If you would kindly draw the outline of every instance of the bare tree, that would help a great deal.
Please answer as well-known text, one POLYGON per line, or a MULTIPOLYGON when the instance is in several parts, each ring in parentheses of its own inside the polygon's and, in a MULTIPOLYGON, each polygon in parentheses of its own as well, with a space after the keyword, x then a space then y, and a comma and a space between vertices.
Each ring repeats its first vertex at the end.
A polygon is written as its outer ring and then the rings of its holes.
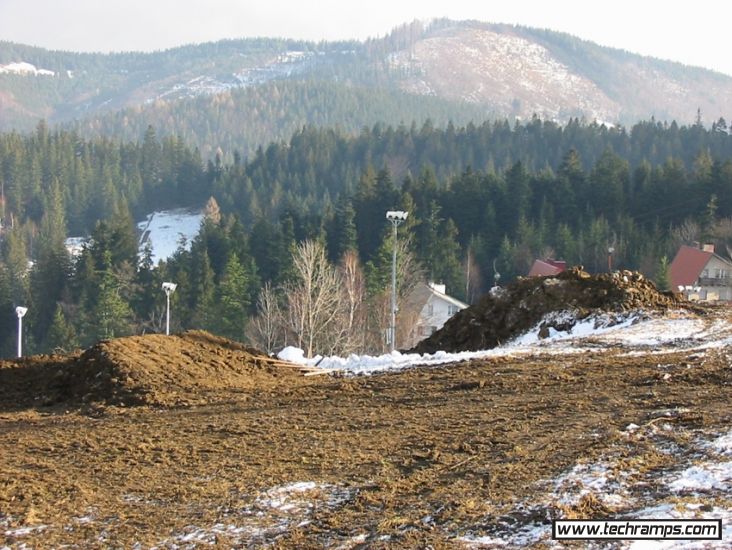
POLYGON ((339 323, 344 333, 340 341, 339 352, 360 352, 364 351, 366 337, 365 282, 357 252, 350 250, 344 254, 338 269, 339 275, 342 282, 342 298, 341 319, 339 323))
POLYGON ((304 350, 308 357, 312 357, 315 350, 326 352, 337 347, 338 331, 333 330, 340 313, 342 294, 339 273, 329 264, 322 244, 314 241, 305 241, 296 248, 293 257, 293 268, 296 280, 285 287, 287 306, 285 321, 288 331, 292 333, 297 345, 304 350))
POLYGON ((475 258, 475 256, 471 248, 469 247, 463 264, 463 268, 465 275, 465 292, 466 302, 470 304, 474 303, 481 294, 482 279, 479 266, 475 258))
POLYGON ((276 292, 271 286, 268 281, 262 289, 257 300, 257 315, 247 324, 246 334, 249 340, 256 346, 268 353, 272 353, 279 347, 286 343, 284 339, 282 324, 282 314, 276 292))
POLYGON ((673 229, 671 233, 671 237, 674 248, 677 249, 683 244, 692 246, 698 243, 701 238, 701 229, 698 223, 690 219, 686 219, 681 225, 673 229))

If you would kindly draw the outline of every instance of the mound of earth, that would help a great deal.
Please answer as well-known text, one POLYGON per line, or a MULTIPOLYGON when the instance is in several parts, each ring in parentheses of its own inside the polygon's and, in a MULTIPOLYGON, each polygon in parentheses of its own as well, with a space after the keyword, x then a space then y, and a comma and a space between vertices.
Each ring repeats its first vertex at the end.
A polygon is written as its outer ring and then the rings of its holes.
POLYGON ((0 406, 13 408, 64 403, 100 403, 119 406, 140 405, 184 405, 206 403, 249 392, 265 390, 281 384, 304 384, 299 366, 270 358, 264 353, 235 342, 200 331, 190 331, 181 334, 168 336, 156 334, 122 338, 101 342, 80 354, 64 357, 36 356, 0 365, 0 406))
POLYGON ((549 335, 549 329, 568 331, 578 321, 600 312, 626 312, 634 310, 664 310, 675 307, 690 307, 688 303, 672 293, 660 293, 655 285, 640 273, 628 271, 591 275, 579 268, 574 268, 555 276, 522 278, 504 288, 494 289, 476 304, 456 314, 443 327, 409 351, 420 353, 474 351, 492 348, 516 338, 541 323, 540 335, 549 335))

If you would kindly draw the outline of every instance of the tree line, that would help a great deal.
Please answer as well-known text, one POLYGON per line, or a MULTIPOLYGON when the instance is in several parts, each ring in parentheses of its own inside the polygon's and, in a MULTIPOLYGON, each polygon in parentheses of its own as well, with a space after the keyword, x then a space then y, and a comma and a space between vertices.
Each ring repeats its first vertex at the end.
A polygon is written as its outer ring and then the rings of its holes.
POLYGON ((732 241, 732 141, 722 120, 711 129, 644 122, 628 130, 574 122, 564 126, 535 120, 520 126, 499 122, 455 128, 376 126, 350 138, 336 130, 303 128, 286 143, 274 143, 259 150, 251 160, 214 158, 204 163, 199 152, 175 138, 159 139, 151 126, 138 143, 81 138, 74 132, 50 130, 42 122, 32 135, 0 134, 0 354, 13 355, 16 320, 12 306, 27 305, 27 351, 34 352, 88 345, 100 338, 162 330, 165 300, 159 285, 167 279, 180 285, 173 297, 173 329, 202 328, 270 349, 292 342, 313 353, 382 350, 384 346, 392 246, 390 228, 384 217, 388 209, 408 210, 410 218, 400 229, 400 298, 421 279, 444 282, 451 295, 470 302, 493 285, 499 272, 501 283, 526 273, 535 257, 554 257, 596 272, 607 269, 608 248, 613 247, 613 266, 640 270, 660 281, 678 244, 714 241, 722 252, 732 241), (153 266, 149 249, 140 251, 134 220, 155 209, 206 204, 206 216, 198 236, 161 265, 153 266), (80 257, 70 258, 63 241, 68 234, 91 236, 80 257))

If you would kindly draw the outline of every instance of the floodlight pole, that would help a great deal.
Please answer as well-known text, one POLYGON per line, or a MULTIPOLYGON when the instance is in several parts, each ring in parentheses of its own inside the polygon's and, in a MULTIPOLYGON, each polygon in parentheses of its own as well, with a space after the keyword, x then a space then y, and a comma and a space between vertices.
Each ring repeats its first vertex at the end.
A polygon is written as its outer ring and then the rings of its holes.
POLYGON ((18 320, 18 325, 17 348, 17 356, 18 358, 22 357, 22 319, 27 311, 26 307, 19 306, 15 309, 18 320))
POLYGON ((392 276, 391 316, 389 334, 390 348, 393 352, 396 348, 396 316, 397 308, 396 285, 397 240, 397 227, 406 220, 409 212, 399 211, 387 211, 386 218, 393 224, 393 241, 392 276))
POLYGON ((162 287, 166 295, 166 335, 170 335, 170 298, 171 294, 176 290, 177 284, 169 282, 163 282, 162 287))
POLYGON ((170 329, 170 292, 166 292, 166 335, 169 335, 170 329))

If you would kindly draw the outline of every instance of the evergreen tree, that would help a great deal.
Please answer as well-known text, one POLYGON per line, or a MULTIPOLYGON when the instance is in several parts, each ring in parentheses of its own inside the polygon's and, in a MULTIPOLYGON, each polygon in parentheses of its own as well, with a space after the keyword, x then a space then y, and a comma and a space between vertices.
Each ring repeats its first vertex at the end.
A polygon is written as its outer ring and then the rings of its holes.
POLYGON ((355 211, 350 200, 344 198, 338 203, 328 235, 328 243, 329 257, 331 261, 335 261, 343 257, 347 251, 357 251, 357 234, 355 220, 355 211))
POLYGON ((656 285, 659 290, 664 291, 669 291, 671 286, 670 279, 670 274, 669 270, 670 268, 667 256, 662 256, 658 264, 656 271, 656 285))
POLYGON ((217 328, 219 333, 234 340, 242 340, 247 320, 247 312, 250 305, 248 282, 245 270, 236 254, 231 253, 227 262, 218 289, 218 323, 217 328))
POLYGON ((66 232, 63 201, 58 180, 54 180, 47 198, 39 236, 38 257, 31 274, 31 284, 33 291, 30 296, 32 303, 30 316, 34 338, 39 342, 43 341, 55 314, 57 303, 63 299, 71 271, 70 260, 64 243, 66 232))
POLYGON ((79 347, 75 331, 72 325, 68 322, 61 306, 57 305, 51 324, 46 335, 44 347, 50 351, 57 351, 68 352, 79 347))
POLYGON ((112 268, 112 254, 107 250, 104 254, 104 268, 99 277, 99 283, 96 303, 90 306, 92 324, 87 328, 87 336, 91 337, 92 341, 102 339, 108 339, 131 334, 132 330, 132 312, 129 305, 122 297, 120 283, 112 268))
POLYGON ((207 330, 212 330, 215 328, 218 316, 215 310, 215 287, 214 274, 207 251, 203 250, 194 261, 194 296, 192 327, 207 330))

